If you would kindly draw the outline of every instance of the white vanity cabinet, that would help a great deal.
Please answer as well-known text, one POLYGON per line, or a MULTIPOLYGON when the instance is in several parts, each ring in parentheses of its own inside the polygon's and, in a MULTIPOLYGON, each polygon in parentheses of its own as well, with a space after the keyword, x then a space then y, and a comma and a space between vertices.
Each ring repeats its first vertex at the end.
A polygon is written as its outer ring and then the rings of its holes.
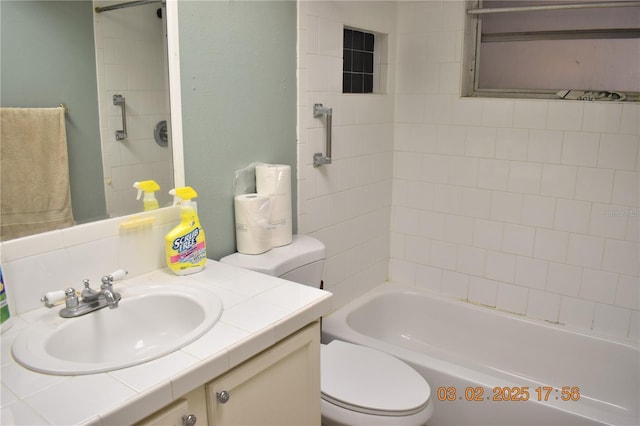
POLYGON ((217 426, 230 425, 319 425, 321 420, 320 407, 321 398, 320 389, 320 325, 316 322, 289 337, 206 385, 206 390, 209 424, 217 426))
POLYGON ((185 426, 272 425, 285 426, 320 425, 321 420, 320 405, 320 328, 318 322, 314 322, 203 386, 198 388, 137 424, 139 426, 168 425, 185 426), (197 419, 195 425, 187 424, 189 415, 194 415, 197 419))
POLYGON ((188 394, 141 421, 135 424, 137 426, 200 426, 207 425, 207 411, 204 387, 199 387, 188 394))

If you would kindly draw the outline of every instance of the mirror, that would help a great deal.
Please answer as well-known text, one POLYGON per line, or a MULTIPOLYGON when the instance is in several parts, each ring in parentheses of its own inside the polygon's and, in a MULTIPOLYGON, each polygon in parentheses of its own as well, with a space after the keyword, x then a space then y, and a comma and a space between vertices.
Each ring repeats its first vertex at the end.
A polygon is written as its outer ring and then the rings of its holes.
POLYGON ((65 120, 69 158, 69 176, 72 207, 75 223, 79 224, 142 211, 142 200, 136 200, 136 191, 132 186, 135 181, 152 179, 157 181, 162 189, 155 194, 162 206, 170 205, 171 199, 167 193, 174 185, 173 151, 178 127, 171 124, 169 96, 167 41, 167 8, 176 9, 175 5, 152 0, 135 6, 95 12, 94 7, 112 6, 123 2, 88 0, 42 1, 1 0, 0 4, 1 78, 0 105, 4 107, 49 108, 64 104, 67 109, 65 120), (118 94, 126 99, 127 139, 116 141, 115 132, 123 128, 122 106, 114 105, 113 97, 118 94), (155 130, 162 121, 167 121, 167 143, 157 143, 154 136, 163 130, 155 130))

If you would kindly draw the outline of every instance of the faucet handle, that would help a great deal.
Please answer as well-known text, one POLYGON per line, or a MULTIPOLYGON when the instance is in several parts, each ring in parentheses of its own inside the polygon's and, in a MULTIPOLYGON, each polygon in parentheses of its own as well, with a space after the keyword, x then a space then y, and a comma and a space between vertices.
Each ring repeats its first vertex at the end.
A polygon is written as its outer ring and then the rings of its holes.
POLYGON ((90 283, 89 279, 84 279, 83 282, 84 288, 82 291, 81 295, 83 299, 85 299, 89 300, 91 297, 95 297, 97 293, 96 291, 90 288, 90 283))
POLYGON ((40 301, 44 303, 46 307, 51 308, 56 304, 65 298, 65 291, 61 290, 57 291, 52 291, 45 294, 40 300, 40 301))
POLYGON ((108 290, 112 291, 113 287, 111 279, 110 281, 106 275, 105 277, 103 277, 101 286, 100 287, 101 290, 108 290))
POLYGON ((71 308, 75 307, 79 305, 79 301, 75 289, 71 288, 67 288, 64 292, 64 294, 66 298, 65 303, 67 308, 71 308))
POLYGON ((123 280, 126 276, 128 273, 128 271, 122 269, 118 269, 110 274, 109 277, 111 281, 116 281, 123 280))
POLYGON ((109 282, 118 281, 124 279, 128 273, 128 271, 121 269, 119 269, 106 276, 103 276, 101 280, 103 284, 109 282))

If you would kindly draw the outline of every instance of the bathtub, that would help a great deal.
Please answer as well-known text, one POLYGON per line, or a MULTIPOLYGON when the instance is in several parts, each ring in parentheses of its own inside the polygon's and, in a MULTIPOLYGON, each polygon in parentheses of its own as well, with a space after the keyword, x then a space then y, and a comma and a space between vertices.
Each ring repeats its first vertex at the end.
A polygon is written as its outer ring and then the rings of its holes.
POLYGON ((436 296, 394 283, 385 283, 323 319, 323 343, 337 339, 376 348, 391 354, 411 365, 429 382, 435 411, 428 425, 627 425, 640 425, 640 348, 627 342, 602 338, 541 321, 537 321, 459 301, 436 296))

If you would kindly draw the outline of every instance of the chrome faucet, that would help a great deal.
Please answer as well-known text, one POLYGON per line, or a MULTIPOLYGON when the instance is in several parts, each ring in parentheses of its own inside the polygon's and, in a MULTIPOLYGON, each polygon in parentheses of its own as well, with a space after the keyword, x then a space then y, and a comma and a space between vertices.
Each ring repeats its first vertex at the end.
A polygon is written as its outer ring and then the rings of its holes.
POLYGON ((120 294, 113 291, 112 281, 109 276, 103 276, 102 279, 101 289, 101 293, 106 301, 107 305, 110 309, 118 308, 118 303, 121 298, 120 294))
MULTIPOLYGON (((88 279, 83 280, 84 289, 82 291, 79 298, 75 289, 71 288, 66 289, 64 293, 65 299, 65 308, 60 310, 59 315, 64 318, 74 318, 103 308, 107 306, 111 309, 117 308, 118 304, 121 299, 121 295, 113 290, 113 281, 120 280, 127 276, 127 271, 121 270, 117 270, 101 279, 102 283, 99 291, 92 289, 88 279)), ((54 303, 48 303, 46 296, 42 299, 47 307, 52 307, 54 303)))

